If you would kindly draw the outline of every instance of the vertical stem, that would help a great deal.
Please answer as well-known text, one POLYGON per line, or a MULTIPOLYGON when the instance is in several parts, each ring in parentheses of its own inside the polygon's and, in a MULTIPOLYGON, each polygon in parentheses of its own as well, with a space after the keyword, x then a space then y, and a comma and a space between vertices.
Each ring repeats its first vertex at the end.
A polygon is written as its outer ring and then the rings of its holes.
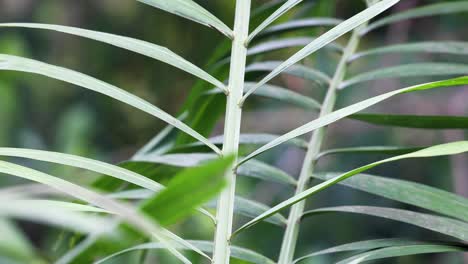
MULTIPOLYGON (((234 36, 232 46, 230 73, 229 80, 226 111, 224 133, 223 155, 234 155, 237 161, 241 121, 242 110, 239 103, 243 95, 247 49, 245 44, 248 37, 251 1, 249 0, 237 0, 236 5, 234 29, 234 36)), ((230 238, 232 230, 236 179, 235 164, 228 171, 225 176, 229 186, 221 193, 217 207, 217 224, 215 234, 215 240, 213 258, 213 263, 218 264, 228 264, 230 256, 230 238)))
MULTIPOLYGON (((359 44, 360 36, 359 32, 368 24, 364 24, 354 30, 342 57, 338 65, 333 78, 328 89, 328 91, 323 103, 320 115, 322 117, 332 112, 335 106, 337 93, 337 90, 344 78, 348 67, 348 60, 356 51, 359 44)), ((280 253, 279 264, 288 264, 292 263, 297 242, 297 239, 300 226, 300 222, 305 206, 305 201, 301 201, 291 207, 286 229, 280 253)), ((296 195, 307 189, 307 186, 315 166, 315 160, 320 151, 326 131, 326 127, 315 130, 308 145, 308 150, 305 156, 301 170, 296 191, 296 195)))

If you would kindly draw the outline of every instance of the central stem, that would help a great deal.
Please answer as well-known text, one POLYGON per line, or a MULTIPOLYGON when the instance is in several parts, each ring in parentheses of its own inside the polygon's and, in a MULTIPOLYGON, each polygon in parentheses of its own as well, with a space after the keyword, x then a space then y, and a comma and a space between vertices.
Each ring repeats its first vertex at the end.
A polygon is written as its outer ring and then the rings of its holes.
POLYGON ((242 111, 240 104, 243 94, 247 49, 245 45, 248 35, 250 15, 250 0, 237 0, 234 28, 234 37, 233 39, 229 80, 226 111, 224 133, 223 155, 234 155, 236 160, 232 166, 225 175, 228 185, 221 194, 218 202, 216 219, 217 223, 215 234, 215 240, 213 258, 213 264, 228 264, 230 256, 230 239, 232 230, 236 181, 235 163, 237 163, 242 111))
MULTIPOLYGON (((324 100, 319 117, 322 117, 332 112, 335 106, 338 87, 343 80, 346 73, 349 59, 356 51, 359 43, 360 37, 359 33, 366 24, 355 29, 339 63, 324 100)), ((292 263, 297 242, 297 238, 300 226, 300 222, 305 206, 305 202, 304 200, 292 206, 289 216, 278 263, 281 264, 288 264, 292 263)), ((309 143, 308 148, 300 174, 296 194, 298 194, 306 190, 312 173, 315 166, 315 160, 321 149, 326 130, 326 127, 315 130, 309 143)))

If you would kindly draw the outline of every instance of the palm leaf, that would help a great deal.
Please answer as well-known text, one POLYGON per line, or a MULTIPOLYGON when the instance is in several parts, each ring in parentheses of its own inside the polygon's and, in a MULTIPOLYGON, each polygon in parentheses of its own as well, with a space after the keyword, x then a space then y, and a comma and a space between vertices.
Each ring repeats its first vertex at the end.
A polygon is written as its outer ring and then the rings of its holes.
MULTIPOLYGON (((283 102, 291 104, 309 110, 319 110, 321 107, 320 103, 310 97, 304 96, 295 92, 282 87, 268 84, 265 84, 262 88, 255 93, 255 95, 277 100, 283 102)), ((246 82, 244 86, 244 90, 247 91, 256 85, 251 82, 246 82)), ((217 90, 213 90, 209 93, 219 93, 217 90)))
POLYGON ((146 177, 134 172, 121 167, 95 160, 74 155, 65 154, 56 152, 28 149, 6 148, 0 148, 0 156, 5 156, 32 159, 40 161, 50 162, 87 170, 110 176, 136 185, 153 191, 160 191, 163 187, 162 185, 146 177))
POLYGON ((292 20, 284 23, 272 26, 263 31, 259 36, 268 36, 273 34, 277 34, 287 32, 294 30, 304 29, 307 28, 321 26, 336 26, 343 22, 343 20, 335 18, 328 18, 317 17, 313 18, 308 18, 292 20))
POLYGON ((468 12, 468 3, 465 1, 458 1, 456 2, 452 2, 438 3, 421 7, 416 8, 405 11, 392 15, 386 17, 376 21, 368 26, 361 34, 364 34, 380 27, 398 22, 404 20, 424 17, 442 15, 464 12, 468 12))
POLYGON ((438 145, 410 153, 375 162, 358 168, 342 174, 306 190, 288 199, 273 207, 268 211, 247 223, 237 230, 235 233, 239 233, 249 227, 277 212, 303 200, 312 195, 336 184, 353 176, 379 165, 404 159, 413 158, 434 157, 448 155, 456 155, 464 152, 468 152, 468 141, 459 141, 461 142, 456 142, 438 145))
POLYGON ((337 264, 355 264, 360 263, 371 260, 376 260, 380 259, 397 257, 402 256, 407 256, 421 254, 436 253, 459 252, 467 251, 467 247, 462 245, 457 246, 434 244, 426 244, 424 245, 419 245, 399 246, 379 249, 366 253, 362 253, 353 257, 337 262, 337 264))
POLYGON ((342 89, 346 88, 350 86, 364 82, 383 79, 394 78, 422 77, 443 76, 449 76, 464 75, 468 73, 468 65, 461 64, 439 63, 417 63, 413 64, 402 65, 384 68, 375 70, 357 75, 348 80, 344 81, 339 88, 342 89))
POLYGON ((398 221, 413 225, 436 232, 437 232, 466 241, 468 240, 468 223, 456 220, 450 218, 421 213, 405 210, 390 208, 366 206, 340 206, 338 207, 322 208, 304 212, 303 217, 309 217, 316 214, 340 212, 349 213, 362 214, 398 221))
POLYGON ((131 51, 138 53, 163 62, 173 66, 202 79, 216 86, 225 92, 227 91, 226 85, 225 85, 195 65, 189 62, 180 56, 168 49, 148 42, 132 38, 107 33, 88 30, 80 28, 48 24, 26 23, 0 23, 0 27, 14 27, 38 29, 42 29, 55 31, 74 35, 98 41, 131 51))
POLYGON ((259 83, 243 96, 243 102, 252 93, 257 89, 262 86, 288 68, 321 48, 345 34, 353 30, 357 27, 388 9, 389 8, 399 2, 399 0, 383 0, 378 3, 368 8, 362 12, 343 22, 334 28, 322 35, 295 54, 276 68, 264 78, 258 82, 259 83))
POLYGON ((285 13, 287 12, 295 6, 302 2, 304 0, 288 0, 267 18, 249 35, 247 40, 246 42, 247 44, 257 35, 277 19, 285 13))
POLYGON ((206 144, 216 152, 221 154, 221 151, 214 145, 210 143, 207 139, 179 120, 146 101, 119 88, 89 76, 75 71, 29 59, 20 57, 0 54, 0 69, 5 70, 20 71, 38 74, 66 82, 106 95, 154 116, 174 126, 202 142, 206 144))
MULTIPOLYGON (((168 250, 185 263, 191 263, 171 245, 173 243, 168 241, 168 237, 175 238, 179 238, 174 235, 154 224, 146 218, 147 217, 137 212, 129 206, 123 204, 80 186, 53 176, 25 167, 3 161, 0 161, 0 172, 6 174, 33 181, 52 187, 68 195, 86 202, 108 211, 115 213, 133 225, 144 233, 154 236, 167 246, 168 250)), ((25 210, 14 211, 19 214, 25 210)), ((178 241, 183 241, 180 237, 178 241)), ((102 225, 106 227, 110 225, 102 225)), ((6 211, 6 208, 1 211, 6 211)))
POLYGON ((239 162, 241 164, 254 157, 262 153, 287 141, 333 123, 339 120, 363 110, 378 103, 397 95, 419 91, 464 85, 468 84, 468 77, 462 77, 453 79, 418 85, 394 91, 377 96, 352 105, 333 112, 329 114, 310 122, 279 137, 258 149, 239 162))
POLYGON ((373 55, 381 55, 391 53, 403 54, 406 53, 433 53, 459 55, 468 55, 468 42, 444 41, 438 41, 436 42, 421 42, 409 43, 397 44, 364 51, 355 54, 350 60, 353 61, 365 57, 373 55))
POLYGON ((323 157, 330 155, 343 154, 377 154, 396 155, 400 155, 410 153, 419 150, 423 149, 423 147, 412 147, 390 146, 365 146, 361 147, 357 147, 343 148, 332 149, 326 150, 318 154, 315 159, 318 160, 323 157))
MULTIPOLYGON (((301 47, 305 46, 315 40, 315 38, 307 37, 295 37, 291 38, 287 38, 283 39, 266 41, 258 44, 248 49, 247 54, 249 56, 257 55, 286 48, 297 47, 301 47)), ((340 45, 335 43, 331 43, 324 47, 331 49, 333 51, 343 52, 343 47, 340 45)))
POLYGON ((51 207, 50 204, 45 206, 34 203, 31 203, 27 200, 18 200, 10 199, 7 201, 0 202, 0 215, 3 217, 13 218, 51 225, 82 233, 104 233, 109 231, 107 227, 113 226, 113 221, 107 218, 89 215, 68 210, 62 207, 51 207))
MULTIPOLYGON (((275 262, 268 258, 257 253, 253 251, 235 246, 231 246, 231 257, 235 259, 242 260, 250 263, 261 264, 274 264, 275 262)), ((158 243, 146 243, 148 244, 143 244, 130 248, 124 250, 104 258, 94 264, 99 264, 104 263, 109 260, 120 255, 130 252, 140 250, 162 249, 166 248, 162 244, 158 243)), ((204 251, 208 253, 213 253, 213 243, 208 241, 187 241, 190 243, 200 248, 204 251)), ((180 249, 188 249, 188 248, 181 246, 180 245, 180 249)))
POLYGON ((169 1, 163 0, 138 0, 138 1, 146 4, 163 10, 183 17, 212 28, 216 29, 228 37, 232 39, 233 35, 232 30, 216 17, 198 4, 191 0, 173 0, 169 1))
MULTIPOLYGON (((182 154, 155 155, 149 154, 137 157, 132 162, 146 162, 158 164, 162 164, 177 167, 192 167, 200 165, 216 158, 216 155, 203 153, 186 153, 182 154)), ((257 160, 251 160, 238 168, 237 172, 239 176, 251 177, 269 181, 281 183, 287 185, 295 185, 296 183, 293 177, 274 167, 257 160)))
POLYGON ((339 253, 349 251, 364 251, 376 249, 380 248, 400 246, 414 245, 418 245, 423 244, 428 242, 421 241, 417 241, 402 239, 393 239, 376 239, 354 242, 332 247, 312 253, 306 255, 299 258, 295 260, 293 264, 300 263, 303 261, 313 258, 313 257, 328 254, 339 253))
MULTIPOLYGON (((323 86, 328 85, 331 80, 328 75, 318 70, 301 65, 292 65, 292 66, 284 70, 283 73, 286 74, 315 82, 319 85, 323 86)), ((246 73, 271 71, 273 70, 284 62, 278 61, 267 61, 265 62, 259 62, 251 64, 246 67, 246 73)))
POLYGON ((169 183, 166 188, 157 194, 154 198, 146 200, 142 206, 146 212, 155 212, 154 217, 161 225, 166 226, 174 223, 186 216, 192 213, 194 209, 208 201, 220 192, 226 184, 224 174, 233 161, 233 157, 226 157, 226 158, 213 161, 201 166, 184 170, 176 175, 169 183))
POLYGON ((468 117, 458 116, 433 116, 411 115, 402 115, 380 114, 372 114, 366 113, 364 114, 353 114, 350 118, 372 124, 376 125, 398 127, 414 128, 429 129, 468 129, 468 117))
MULTIPOLYGON (((435 212, 447 215, 468 222, 468 199, 442 190, 418 183, 402 180, 381 177, 373 175, 363 174, 358 174, 347 180, 340 182, 339 184, 389 199, 409 204, 435 212), (380 186, 386 186, 382 189, 380 186)), ((320 173, 312 175, 311 177, 327 181, 340 175, 340 173, 320 173)))

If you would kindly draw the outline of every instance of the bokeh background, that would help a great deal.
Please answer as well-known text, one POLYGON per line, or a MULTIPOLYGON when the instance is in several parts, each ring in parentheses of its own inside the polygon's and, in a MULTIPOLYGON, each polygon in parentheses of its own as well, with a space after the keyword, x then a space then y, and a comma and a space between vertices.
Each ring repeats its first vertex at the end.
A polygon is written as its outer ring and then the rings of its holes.
MULTIPOLYGON (((164 127, 164 123, 138 111, 105 97, 71 85, 41 77, 22 73, 0 72, 0 146, 44 149, 80 155, 115 163, 126 159, 164 127)), ((172 114, 177 115, 195 81, 193 77, 179 70, 142 56, 89 40, 49 31, 1 28, 0 33, 0 53, 24 56, 77 70, 119 86, 151 102, 172 114)), ((213 51, 224 37, 214 31, 181 18, 130 0, 0 0, 0 22, 32 22, 68 25, 118 34, 146 40, 167 47, 198 65, 205 65, 213 51)), ((375 218, 345 214, 316 216, 303 222, 298 250, 299 254, 343 243, 374 238, 402 237, 437 239, 437 235, 415 227, 375 218)), ((432 131, 416 129, 378 127, 355 121, 345 120, 331 126, 326 141, 325 148, 365 145, 400 145, 423 146, 467 138, 463 130, 432 131)), ((371 170, 374 174, 420 182, 468 197, 468 160, 466 154, 454 157, 398 162, 371 170)), ((407 21, 377 30, 362 40, 361 49, 411 41, 438 40, 468 41, 468 13, 407 21)), ((405 95, 381 104, 369 111, 399 114, 452 115, 468 115, 468 88, 405 95)), ((315 118, 316 114, 264 99, 247 104, 242 131, 281 134, 315 118)), ((419 210, 414 208, 341 187, 334 187, 318 195, 307 204, 311 207, 356 204, 389 206, 419 210)), ((426 54, 417 56, 397 55, 372 56, 351 67, 351 73, 411 62, 435 61, 468 64, 468 57, 426 54)), ((281 229, 267 224, 261 224, 238 238, 236 243, 259 251, 272 258, 277 258, 282 236, 281 229)), ((353 87, 341 94, 339 101, 341 107, 381 93, 424 81, 444 79, 440 77, 376 81, 353 87)), ((267 204, 274 204, 292 195, 293 191, 276 184, 240 179, 239 192, 267 204)), ((298 176, 304 152, 293 148, 282 147, 263 158, 295 176, 298 176)), ((322 159, 318 170, 344 171, 386 156, 340 155, 322 159)), ((320 16, 349 17, 365 7, 361 0, 338 0, 320 10, 320 16)), ((218 16, 228 25, 233 25, 234 0, 200 0, 199 3, 218 16)), ((380 263, 465 263, 461 254, 436 254, 438 255, 408 257, 380 263)), ((292 77, 281 77, 274 80, 297 91, 320 99, 325 92, 308 83, 292 77)), ((189 237, 210 239, 212 232, 194 219, 177 227, 189 237)), ((307 59, 306 63, 332 73, 337 60, 334 55, 318 54, 307 59)), ((22 223, 37 246, 48 250, 51 238, 45 235, 41 226, 22 223)), ((405 0, 393 8, 394 12, 441 1, 417 0, 405 0)), ((41 169, 72 178, 75 171, 66 168, 41 164, 30 164, 41 169)), ((306 16, 314 13, 314 1, 303 1, 311 9, 294 9, 290 15, 306 16)), ((290 48, 266 56, 262 59, 285 59, 298 48, 290 48)), ((291 35, 312 36, 326 29, 299 30, 291 35)), ((6 186, 15 183, 11 178, 2 177, 0 184, 6 186)), ((222 119, 212 134, 217 135, 222 132, 222 119)), ((267 1, 253 0, 254 6, 259 6, 267 1)), ((328 258, 314 263, 331 263, 328 258)), ((237 224, 246 221, 240 217, 237 224)))

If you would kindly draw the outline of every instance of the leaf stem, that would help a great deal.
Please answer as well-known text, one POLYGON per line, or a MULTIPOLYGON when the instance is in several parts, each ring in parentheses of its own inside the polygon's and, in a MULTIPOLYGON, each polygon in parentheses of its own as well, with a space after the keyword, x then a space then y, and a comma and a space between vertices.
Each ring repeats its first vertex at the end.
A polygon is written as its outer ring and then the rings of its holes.
POLYGON ((213 264, 228 264, 230 256, 230 239, 232 231, 236 177, 235 165, 237 161, 241 122, 242 109, 239 103, 243 95, 247 48, 245 45, 248 36, 251 2, 250 0, 236 0, 236 6, 234 28, 234 33, 232 47, 230 74, 229 80, 226 111, 224 132, 223 155, 234 155, 236 160, 225 176, 227 180, 228 184, 221 194, 218 201, 216 218, 217 220, 213 257, 213 264))
MULTIPOLYGON (((367 24, 367 22, 354 30, 342 57, 338 65, 322 106, 320 117, 322 117, 332 112, 335 106, 338 88, 340 84, 344 79, 348 66, 349 57, 350 59, 356 51, 360 40, 360 32, 367 24)), ((304 211, 305 205, 305 201, 302 201, 292 206, 289 216, 287 225, 280 253, 279 264, 288 264, 292 262, 297 242, 297 239, 300 226, 300 219, 304 211)), ((305 156, 302 168, 300 174, 296 191, 296 195, 302 192, 307 188, 311 173, 314 171, 316 157, 319 155, 326 132, 326 127, 322 127, 314 132, 309 143, 308 150, 305 156)))

